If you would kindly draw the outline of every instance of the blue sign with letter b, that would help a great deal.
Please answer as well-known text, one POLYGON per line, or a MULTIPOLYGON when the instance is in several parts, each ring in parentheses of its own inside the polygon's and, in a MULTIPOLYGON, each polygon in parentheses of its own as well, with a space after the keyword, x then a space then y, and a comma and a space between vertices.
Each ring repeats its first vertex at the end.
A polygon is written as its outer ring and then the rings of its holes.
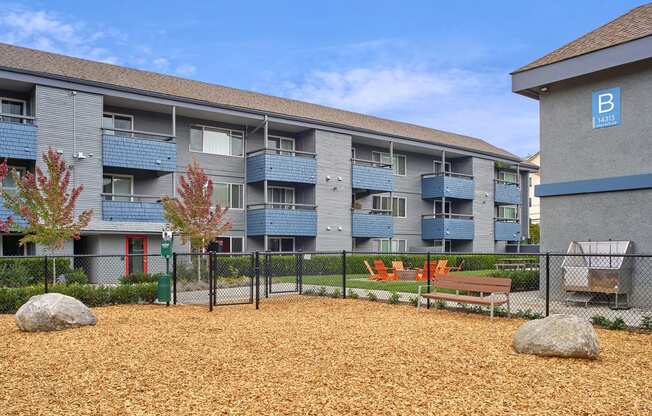
POLYGON ((620 87, 613 88, 599 91, 592 92, 592 110, 593 128, 601 128, 619 125, 621 122, 621 118, 620 87))

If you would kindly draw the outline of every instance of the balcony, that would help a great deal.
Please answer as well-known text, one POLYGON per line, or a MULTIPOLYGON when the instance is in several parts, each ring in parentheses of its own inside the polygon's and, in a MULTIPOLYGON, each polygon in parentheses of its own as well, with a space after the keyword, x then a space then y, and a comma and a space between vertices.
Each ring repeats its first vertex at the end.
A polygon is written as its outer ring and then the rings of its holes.
POLYGON ((394 189, 394 177, 391 165, 366 160, 352 159, 352 185, 353 191, 366 191, 370 193, 392 192, 394 189))
POLYGON ((260 149, 247 154, 246 168, 247 170, 247 183, 254 183, 266 180, 290 183, 295 183, 316 184, 317 172, 315 154, 313 153, 298 151, 281 151, 277 149, 260 149))
POLYGON ((445 174, 439 173, 424 174, 421 178, 422 199, 447 198, 452 198, 470 200, 474 199, 475 184, 473 176, 459 173, 446 172, 445 174))
POLYGON ((352 237, 357 238, 393 238, 393 218, 391 215, 391 211, 380 211, 376 210, 366 211, 353 210, 352 213, 352 237))
POLYGON ((521 189, 518 183, 495 180, 495 203, 498 204, 516 205, 521 204, 521 189))
POLYGON ((103 221, 133 222, 164 223, 163 207, 160 201, 160 197, 151 196, 118 194, 102 194, 102 217, 103 221))
POLYGON ((37 128, 32 117, 19 117, 0 114, 0 157, 12 159, 37 160, 37 128))
POLYGON ((437 240, 441 239, 452 240, 474 240, 474 223, 473 216, 464 214, 430 214, 422 216, 422 240, 437 240))
POLYGON ((21 217, 17 215, 10 209, 4 206, 4 200, 0 195, 0 218, 2 221, 6 221, 8 217, 12 217, 13 223, 19 226, 24 227, 27 225, 26 221, 21 217))
POLYGON ((517 220, 499 218, 495 220, 495 225, 494 236, 496 241, 517 241, 521 239, 521 223, 517 220))
POLYGON ((315 205, 301 204, 258 204, 248 206, 247 217, 247 236, 254 236, 275 235, 282 236, 305 236, 314 237, 317 233, 317 214, 315 205))
POLYGON ((104 129, 102 141, 103 166, 153 171, 168 173, 176 170, 176 144, 171 137, 155 133, 122 130, 116 129, 108 130, 104 129))

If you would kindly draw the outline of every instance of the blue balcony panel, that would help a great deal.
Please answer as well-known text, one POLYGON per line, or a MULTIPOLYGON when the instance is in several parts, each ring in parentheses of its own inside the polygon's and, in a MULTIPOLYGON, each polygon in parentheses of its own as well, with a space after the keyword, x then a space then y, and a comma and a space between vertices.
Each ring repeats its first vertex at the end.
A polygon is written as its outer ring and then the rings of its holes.
POLYGON ((441 239, 452 240, 474 240, 474 223, 473 219, 447 218, 440 218, 426 217, 422 219, 422 240, 437 240, 441 239))
POLYGON ((309 236, 314 237, 317 233, 317 214, 315 210, 297 209, 263 208, 258 209, 250 209, 247 213, 247 235, 250 236, 276 235, 281 236, 309 236))
POLYGON ((0 157, 14 159, 33 160, 37 160, 37 127, 32 124, 27 124, 8 122, 0 122, 0 157))
POLYGON ((352 215, 352 237, 363 238, 393 238, 393 219, 391 215, 386 215, 363 213, 354 213, 352 215))
POLYGON ((520 240, 521 236, 521 223, 515 222, 495 221, 495 241, 516 241, 520 240))
POLYGON ((13 223, 22 227, 25 227, 27 224, 25 220, 21 217, 17 215, 10 209, 4 206, 4 201, 2 197, 0 197, 0 220, 5 221, 9 218, 7 217, 12 217, 13 223))
POLYGON ((521 189, 519 185, 506 183, 496 182, 495 187, 495 203, 500 204, 516 205, 521 204, 521 189))
POLYGON ((124 201, 102 200, 102 219, 106 221, 137 222, 163 223, 164 221, 162 204, 157 202, 136 202, 124 201))
POLYGON ((247 174, 247 183, 253 183, 265 180, 292 183, 297 183, 316 184, 316 160, 312 157, 307 157, 259 153, 248 157, 246 162, 247 174))
POLYGON ((173 172, 176 168, 176 142, 149 139, 145 139, 104 134, 103 139, 102 157, 104 166, 125 168, 163 172, 173 172))
POLYGON ((374 192, 392 192, 394 189, 394 179, 392 169, 384 167, 378 167, 358 165, 352 165, 352 188, 355 190, 362 190, 374 192))
POLYGON ((475 182, 472 178, 448 176, 427 176, 422 178, 421 182, 422 190, 422 198, 426 199, 439 198, 443 197, 470 200, 474 199, 475 182))

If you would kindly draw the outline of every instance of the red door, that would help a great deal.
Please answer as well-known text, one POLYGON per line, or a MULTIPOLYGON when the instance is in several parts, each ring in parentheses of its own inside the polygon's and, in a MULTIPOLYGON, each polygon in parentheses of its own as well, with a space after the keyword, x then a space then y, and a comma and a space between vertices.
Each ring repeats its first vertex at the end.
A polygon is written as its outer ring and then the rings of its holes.
POLYGON ((147 244, 148 240, 146 235, 127 235, 125 242, 126 266, 126 274, 142 272, 147 272, 147 244))

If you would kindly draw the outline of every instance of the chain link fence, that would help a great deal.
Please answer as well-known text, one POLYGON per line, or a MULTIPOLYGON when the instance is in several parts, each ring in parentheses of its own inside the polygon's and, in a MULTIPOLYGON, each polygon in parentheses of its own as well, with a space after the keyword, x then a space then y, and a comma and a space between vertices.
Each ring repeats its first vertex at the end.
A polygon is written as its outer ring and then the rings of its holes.
POLYGON ((176 253, 169 259, 156 255, 100 255, 0 257, 0 313, 12 313, 32 296, 48 292, 58 292, 71 295, 92 306, 126 303, 151 303, 157 300, 157 278, 166 272, 171 278, 171 303, 203 305, 212 309, 223 305, 252 304, 257 308, 268 302, 284 302, 313 297, 346 298, 451 309, 471 313, 490 313, 486 304, 458 301, 455 296, 488 297, 489 293, 478 293, 461 286, 442 285, 443 276, 465 278, 505 278, 510 280, 509 304, 497 298, 494 313, 499 316, 508 315, 531 319, 558 313, 577 315, 605 327, 652 329, 652 255, 558 254, 521 254, 511 253, 489 254, 464 253, 456 254, 428 253, 355 253, 343 252, 303 252, 281 253, 261 252, 245 254, 213 253, 176 253), (419 293, 441 293, 436 299, 424 299, 419 293))

